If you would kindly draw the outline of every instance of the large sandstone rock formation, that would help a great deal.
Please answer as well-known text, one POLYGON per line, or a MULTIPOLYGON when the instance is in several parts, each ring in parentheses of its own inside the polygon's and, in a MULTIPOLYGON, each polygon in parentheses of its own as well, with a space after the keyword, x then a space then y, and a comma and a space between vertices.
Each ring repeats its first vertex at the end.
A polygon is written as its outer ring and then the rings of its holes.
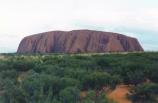
POLYGON ((91 30, 75 30, 71 31, 57 31, 47 32, 39 34, 33 35, 26 37, 22 40, 20 44, 17 52, 20 53, 34 53, 38 52, 45 53, 50 53, 59 52, 68 53, 87 52, 110 52, 108 51, 114 52, 133 51, 143 51, 143 50, 137 39, 120 34, 108 32, 95 31, 91 30))

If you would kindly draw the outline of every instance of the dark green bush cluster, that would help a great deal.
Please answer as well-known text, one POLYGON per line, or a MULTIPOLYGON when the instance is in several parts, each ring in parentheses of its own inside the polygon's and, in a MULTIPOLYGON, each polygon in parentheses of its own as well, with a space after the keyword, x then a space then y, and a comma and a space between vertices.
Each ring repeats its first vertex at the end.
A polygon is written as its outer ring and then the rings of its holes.
POLYGON ((131 95, 128 97, 135 103, 137 103, 139 101, 141 103, 157 103, 158 102, 157 97, 158 99, 158 84, 152 83, 148 84, 150 83, 145 83, 147 84, 137 85, 137 86, 132 88, 131 91, 131 95))
POLYGON ((103 93, 103 88, 109 88, 114 89, 117 85, 122 84, 132 85, 135 87, 130 90, 129 98, 134 102, 145 103, 143 100, 149 101, 147 103, 155 103, 158 94, 157 90, 158 78, 158 53, 130 53, 126 54, 112 54, 98 55, 100 54, 92 55, 88 54, 87 56, 82 54, 78 55, 60 54, 24 54, 26 55, 18 54, 10 54, 2 55, 7 59, 0 59, 0 103, 62 103, 113 103, 113 101, 109 100, 104 91, 103 93), (86 91, 86 97, 81 97, 80 92, 82 91, 86 91))

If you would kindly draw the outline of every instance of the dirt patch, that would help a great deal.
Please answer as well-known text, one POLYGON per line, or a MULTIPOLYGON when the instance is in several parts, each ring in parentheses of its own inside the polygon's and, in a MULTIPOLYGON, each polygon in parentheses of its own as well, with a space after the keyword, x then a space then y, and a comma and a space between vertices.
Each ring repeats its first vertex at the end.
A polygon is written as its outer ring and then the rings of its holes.
POLYGON ((81 99, 82 98, 86 97, 86 91, 81 91, 80 94, 81 99))
POLYGON ((108 97, 118 102, 119 103, 133 103, 131 101, 126 98, 127 93, 129 93, 129 88, 131 88, 127 85, 120 85, 116 87, 116 89, 108 92, 108 97))

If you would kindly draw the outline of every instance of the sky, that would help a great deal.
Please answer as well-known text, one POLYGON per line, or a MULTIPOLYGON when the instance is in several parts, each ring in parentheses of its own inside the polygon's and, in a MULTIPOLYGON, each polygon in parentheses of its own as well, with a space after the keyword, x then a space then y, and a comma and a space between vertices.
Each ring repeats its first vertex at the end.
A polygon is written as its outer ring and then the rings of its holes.
POLYGON ((67 31, 77 29, 86 29, 113 32, 125 34, 125 35, 135 37, 139 40, 143 48, 147 51, 158 51, 158 0, 0 0, 0 53, 5 53, 16 52, 16 51, 21 40, 26 36, 39 33, 48 31, 61 30, 67 31))

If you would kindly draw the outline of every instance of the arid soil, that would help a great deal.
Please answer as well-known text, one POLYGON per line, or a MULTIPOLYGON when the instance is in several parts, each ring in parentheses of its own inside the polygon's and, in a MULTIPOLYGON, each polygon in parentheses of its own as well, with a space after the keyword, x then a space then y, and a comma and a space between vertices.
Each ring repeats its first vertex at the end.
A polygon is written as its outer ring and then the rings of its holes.
POLYGON ((111 91, 109 91, 108 96, 110 98, 118 102, 119 103, 133 103, 131 101, 126 98, 127 93, 129 93, 129 86, 125 85, 121 85, 117 86, 115 90, 111 91))

